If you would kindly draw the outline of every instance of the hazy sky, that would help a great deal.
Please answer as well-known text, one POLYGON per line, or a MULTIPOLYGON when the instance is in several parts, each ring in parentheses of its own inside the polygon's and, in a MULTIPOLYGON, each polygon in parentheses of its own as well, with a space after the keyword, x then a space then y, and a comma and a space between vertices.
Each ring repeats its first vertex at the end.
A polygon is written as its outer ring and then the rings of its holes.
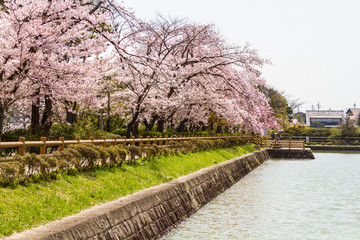
POLYGON ((312 104, 320 103, 322 109, 342 109, 353 107, 354 101, 360 108, 360 78, 359 74, 360 66, 360 1, 354 0, 233 0, 217 1, 213 0, 125 0, 125 6, 132 7, 138 17, 148 19, 154 19, 157 12, 166 15, 182 18, 186 17, 195 22, 204 23, 214 23, 225 38, 232 43, 242 44, 249 41, 252 47, 259 50, 260 55, 271 60, 273 64, 262 69, 263 75, 269 85, 285 91, 287 95, 294 99, 299 98, 306 103, 300 110, 311 109, 312 104))

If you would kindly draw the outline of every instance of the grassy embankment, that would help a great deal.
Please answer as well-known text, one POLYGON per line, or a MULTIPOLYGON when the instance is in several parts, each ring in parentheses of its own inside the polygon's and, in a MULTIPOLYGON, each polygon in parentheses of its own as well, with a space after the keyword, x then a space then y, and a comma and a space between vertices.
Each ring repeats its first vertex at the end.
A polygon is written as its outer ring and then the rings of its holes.
POLYGON ((90 172, 82 172, 75 175, 60 175, 56 180, 37 183, 31 183, 26 186, 21 185, 14 188, 0 188, 0 237, 12 234, 15 231, 21 231, 69 215, 73 214, 91 206, 113 200, 140 190, 166 182, 176 178, 196 171, 202 168, 210 166, 250 152, 254 151, 253 147, 249 145, 244 146, 210 150, 201 152, 182 154, 175 156, 161 156, 148 161, 133 165, 124 165, 121 167, 114 167, 98 168, 90 172))

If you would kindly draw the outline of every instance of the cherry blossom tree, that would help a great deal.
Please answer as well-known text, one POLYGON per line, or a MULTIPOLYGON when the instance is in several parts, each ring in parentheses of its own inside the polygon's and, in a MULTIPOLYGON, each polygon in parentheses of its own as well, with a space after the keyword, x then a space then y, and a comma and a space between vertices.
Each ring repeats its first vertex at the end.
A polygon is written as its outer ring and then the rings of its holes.
POLYGON ((275 123, 267 98, 259 88, 267 87, 259 70, 267 61, 259 56, 257 52, 247 44, 240 46, 227 43, 212 24, 198 24, 183 20, 160 17, 153 21, 144 22, 136 18, 134 14, 112 0, 95 1, 67 0, 41 0, 37 1, 15 0, 3 0, 0 16, 0 135, 7 115, 14 107, 30 115, 32 128, 36 129, 41 125, 46 133, 50 128, 54 114, 64 116, 71 123, 75 122, 77 108, 92 108, 101 113, 106 110, 110 122, 112 112, 121 112, 128 117, 127 136, 137 134, 138 124, 142 121, 149 130, 156 124, 159 131, 163 131, 166 125, 172 122, 172 126, 181 129, 185 126, 207 122, 210 112, 232 125, 240 125, 252 131, 261 133, 264 128, 273 127, 275 123))
POLYGON ((175 118, 179 122, 206 121, 209 112, 214 112, 234 124, 246 124, 248 128, 257 132, 262 132, 263 128, 271 126, 273 120, 267 98, 257 89, 257 85, 264 85, 264 81, 260 77, 260 73, 257 69, 267 62, 258 56, 257 52, 250 48, 248 44, 242 47, 228 44, 214 29, 213 25, 192 24, 185 20, 167 19, 160 16, 156 21, 150 22, 144 25, 142 30, 133 36, 135 39, 126 59, 132 61, 125 65, 121 81, 127 88, 123 93, 127 101, 127 107, 131 113, 129 121, 127 135, 134 134, 141 118, 145 119, 144 122, 149 130, 157 122, 158 130, 163 131, 165 122, 175 118))
POLYGON ((89 97, 93 94, 97 85, 95 80, 99 78, 99 62, 97 57, 106 50, 106 41, 98 36, 97 31, 109 31, 106 24, 109 18, 109 11, 99 11, 104 5, 103 1, 93 2, 66 0, 41 0, 37 1, 15 0, 4 0, 3 9, 0 13, 0 92, 0 134, 7 113, 14 104, 24 100, 31 100, 32 106, 31 112, 33 128, 40 124, 40 104, 44 106, 43 116, 41 122, 48 129, 51 124, 51 117, 54 107, 54 102, 68 103, 89 97))

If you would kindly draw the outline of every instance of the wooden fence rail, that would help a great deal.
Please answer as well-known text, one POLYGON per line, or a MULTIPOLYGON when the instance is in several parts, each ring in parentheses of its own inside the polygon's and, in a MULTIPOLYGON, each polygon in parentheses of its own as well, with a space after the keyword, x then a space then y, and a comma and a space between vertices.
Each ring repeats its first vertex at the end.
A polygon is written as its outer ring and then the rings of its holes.
POLYGON ((291 149, 298 148, 296 149, 302 148, 300 149, 305 149, 305 141, 284 140, 266 140, 264 146, 264 147, 268 148, 272 148, 276 149, 277 148, 287 149, 291 149))
MULTIPOLYGON (((63 136, 56 141, 47 141, 46 137, 41 137, 40 141, 26 141, 24 137, 20 137, 18 142, 0 142, 0 150, 3 148, 13 148, 17 149, 17 155, 23 156, 26 152, 26 147, 40 147, 40 154, 47 154, 47 147, 57 147, 59 152, 63 151, 65 145, 88 143, 86 144, 98 144, 103 146, 121 144, 124 146, 130 145, 134 146, 135 145, 141 146, 146 145, 148 146, 152 144, 160 145, 168 145, 169 141, 181 142, 185 141, 202 139, 204 140, 227 139, 241 138, 249 141, 250 142, 257 142, 260 138, 257 136, 208 136, 204 137, 198 136, 190 136, 152 137, 148 136, 145 138, 142 137, 138 138, 133 137, 131 138, 122 137, 120 140, 114 137, 111 139, 105 139, 104 137, 101 139, 94 139, 91 136, 89 140, 80 140, 78 137, 73 140, 64 140, 63 136)), ((14 160, 14 156, 12 157, 4 158, 0 158, 0 162, 5 161, 14 160)))

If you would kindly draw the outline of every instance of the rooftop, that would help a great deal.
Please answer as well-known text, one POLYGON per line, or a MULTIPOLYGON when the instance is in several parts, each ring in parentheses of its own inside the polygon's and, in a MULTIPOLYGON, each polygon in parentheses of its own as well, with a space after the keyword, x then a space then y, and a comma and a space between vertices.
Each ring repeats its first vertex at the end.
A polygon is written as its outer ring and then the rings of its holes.
POLYGON ((320 116, 331 116, 335 117, 336 116, 343 117, 344 115, 344 110, 307 110, 306 113, 307 116, 311 116, 311 117, 315 116, 319 117, 320 116))

